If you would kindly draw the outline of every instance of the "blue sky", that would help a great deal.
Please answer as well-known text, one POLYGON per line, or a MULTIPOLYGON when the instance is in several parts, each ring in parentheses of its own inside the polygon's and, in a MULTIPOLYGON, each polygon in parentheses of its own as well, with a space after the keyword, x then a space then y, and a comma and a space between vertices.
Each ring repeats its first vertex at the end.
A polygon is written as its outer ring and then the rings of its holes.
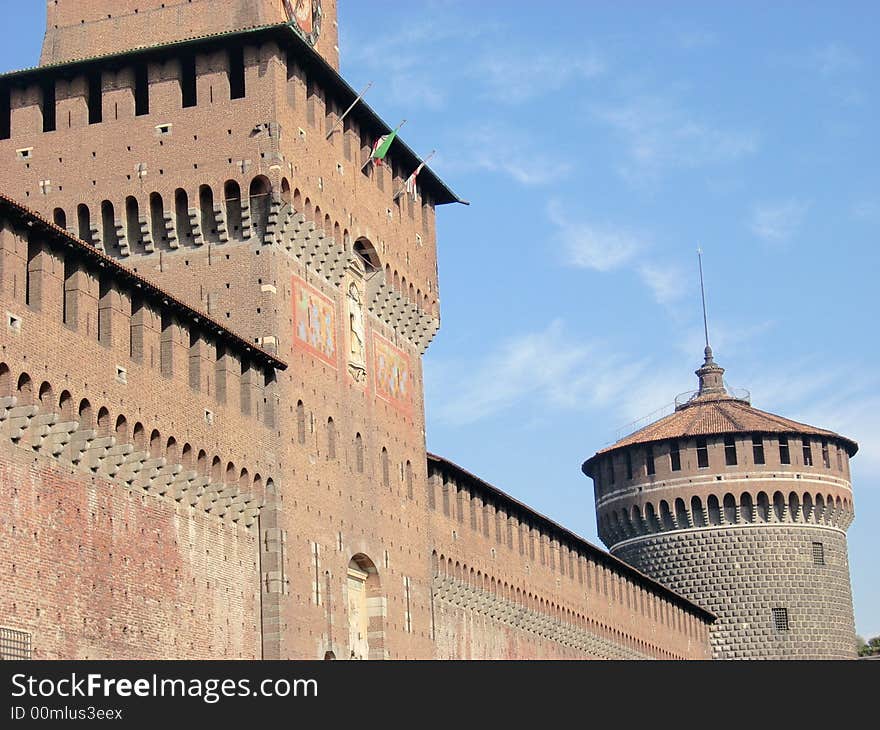
MULTIPOLYGON (((494 2, 340 2, 342 72, 354 88, 375 81, 367 100, 391 124, 407 117, 404 139, 420 153, 438 150, 432 166, 471 205, 440 208, 438 226, 443 327, 426 358, 428 448, 451 459, 597 543, 591 484, 580 472, 580 462, 617 437, 618 428, 671 404, 677 394, 694 388, 703 346, 695 249, 704 248, 712 344, 732 386, 749 388, 755 406, 847 434, 862 445, 852 465, 857 515, 848 535, 858 631, 865 636, 880 635, 880 575, 875 527, 880 516, 880 351, 876 333, 880 162, 876 136, 880 7, 876 3, 494 2)), ((43 5, 0 0, 7 26, 0 67, 8 70, 36 63, 43 30, 43 5)))

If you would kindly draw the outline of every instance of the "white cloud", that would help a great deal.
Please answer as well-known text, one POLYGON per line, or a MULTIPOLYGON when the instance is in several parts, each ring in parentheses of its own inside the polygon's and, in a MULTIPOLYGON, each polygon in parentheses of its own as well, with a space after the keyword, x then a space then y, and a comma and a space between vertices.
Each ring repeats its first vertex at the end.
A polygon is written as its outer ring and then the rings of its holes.
POLYGON ((547 216, 557 229, 557 236, 565 256, 564 264, 572 267, 591 270, 602 273, 623 268, 631 269, 639 279, 650 291, 655 301, 664 306, 669 307, 680 301, 687 292, 686 275, 678 265, 657 262, 647 257, 652 245, 649 236, 624 227, 575 219, 573 214, 561 202, 554 200, 548 203, 547 216))
POLYGON ((785 367, 772 374, 758 376, 750 387, 756 406, 817 427, 833 430, 858 442, 861 448, 854 465, 862 474, 874 473, 880 466, 880 378, 870 369, 852 364, 828 363, 826 358, 812 357, 786 363, 785 367), (857 370, 862 376, 854 379, 853 373, 857 370))
POLYGON ((601 272, 609 271, 630 263, 635 255, 646 248, 646 241, 638 234, 619 227, 575 221, 559 201, 551 201, 548 206, 548 216, 559 232, 559 236, 566 252, 566 263, 577 268, 592 269, 601 272))
POLYGON ((519 334, 505 340, 475 361, 438 363, 429 359, 426 372, 431 417, 449 425, 465 425, 515 410, 523 413, 606 408, 622 421, 637 418, 672 400, 687 380, 687 371, 677 374, 656 370, 648 360, 639 360, 613 351, 598 341, 585 341, 569 335, 563 322, 557 319, 542 330, 519 334))
POLYGON ((597 106, 592 109, 593 117, 616 132, 626 145, 628 161, 620 167, 620 173, 631 182, 640 183, 657 176, 671 168, 692 168, 733 162, 754 152, 759 144, 755 132, 721 128, 701 119, 669 100, 658 96, 641 96, 621 103, 597 106))
POLYGON ((542 52, 537 53, 522 52, 514 55, 498 49, 491 49, 480 62, 474 65, 471 75, 476 82, 487 87, 487 95, 497 101, 514 104, 530 100, 538 96, 557 91, 572 82, 593 79, 606 72, 606 63, 595 52, 584 55, 542 52))
POLYGON ((529 136, 502 123, 478 125, 460 134, 457 139, 446 146, 450 151, 445 157, 447 173, 476 169, 506 175, 518 183, 527 186, 540 186, 565 179, 572 169, 571 164, 565 160, 540 151, 529 136))
POLYGON ((785 201, 756 205, 753 210, 749 227, 756 236, 770 243, 781 243, 790 240, 798 231, 803 223, 809 209, 809 204, 795 199, 790 199, 785 201))
POLYGON ((667 306, 679 301, 687 293, 689 288, 686 283, 686 275, 678 266, 648 262, 639 265, 637 270, 641 279, 651 290, 657 302, 667 306))

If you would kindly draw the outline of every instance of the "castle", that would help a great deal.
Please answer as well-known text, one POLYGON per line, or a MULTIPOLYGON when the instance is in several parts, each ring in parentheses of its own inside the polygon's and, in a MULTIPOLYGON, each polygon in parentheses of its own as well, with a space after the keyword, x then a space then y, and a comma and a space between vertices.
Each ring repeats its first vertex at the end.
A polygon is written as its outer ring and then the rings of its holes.
MULTIPOLYGON (((459 199, 338 75, 337 0, 52 0, 40 67, 0 75, 0 416, 0 493, 7 507, 0 519, 0 654, 6 658, 339 658, 707 658, 744 645, 725 602, 692 583, 713 580, 715 536, 734 532, 725 495, 723 519, 708 501, 704 527, 693 509, 649 517, 638 475, 620 476, 630 491, 596 487, 602 537, 613 549, 607 553, 442 457, 426 452, 421 358, 440 326, 435 210, 459 199), (390 143, 381 165, 374 160, 383 138, 390 143), (674 563, 686 548, 690 563, 674 563)), ((810 655, 845 655, 847 581, 844 531, 852 505, 845 474, 825 475, 818 466, 798 471, 826 481, 828 498, 767 511, 758 498, 748 516, 768 516, 753 535, 778 534, 798 548, 820 533, 837 597, 835 637, 810 655)), ((788 620, 799 651, 808 650, 800 614, 793 610, 788 620)), ((632 451, 623 444, 587 463, 606 465, 632 451)), ((690 493, 706 487, 668 479, 662 489, 690 493)), ((854 443, 829 434, 828 442, 852 455, 854 443)), ((735 520, 747 519, 740 499, 735 520)))

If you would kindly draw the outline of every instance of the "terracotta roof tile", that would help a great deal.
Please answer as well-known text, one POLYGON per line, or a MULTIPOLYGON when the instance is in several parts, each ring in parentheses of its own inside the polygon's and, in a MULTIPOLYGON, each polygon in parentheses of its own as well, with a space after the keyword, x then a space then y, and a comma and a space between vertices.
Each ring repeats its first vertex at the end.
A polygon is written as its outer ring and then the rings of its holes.
POLYGON ((834 432, 805 424, 754 408, 746 401, 727 396, 711 398, 696 398, 669 415, 654 422, 598 452, 597 456, 620 448, 664 440, 679 439, 705 435, 737 433, 777 433, 808 434, 841 440, 852 457, 858 449, 857 443, 834 432))

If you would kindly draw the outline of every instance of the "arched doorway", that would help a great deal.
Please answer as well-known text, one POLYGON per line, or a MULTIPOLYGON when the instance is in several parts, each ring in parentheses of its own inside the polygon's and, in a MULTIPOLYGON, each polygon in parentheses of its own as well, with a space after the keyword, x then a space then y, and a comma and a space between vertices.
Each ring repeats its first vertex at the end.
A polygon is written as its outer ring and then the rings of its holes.
POLYGON ((381 593, 378 572, 373 561, 363 554, 357 554, 350 560, 347 573, 347 585, 349 632, 349 658, 361 660, 368 659, 381 659, 385 658, 384 635, 384 603, 381 593))

